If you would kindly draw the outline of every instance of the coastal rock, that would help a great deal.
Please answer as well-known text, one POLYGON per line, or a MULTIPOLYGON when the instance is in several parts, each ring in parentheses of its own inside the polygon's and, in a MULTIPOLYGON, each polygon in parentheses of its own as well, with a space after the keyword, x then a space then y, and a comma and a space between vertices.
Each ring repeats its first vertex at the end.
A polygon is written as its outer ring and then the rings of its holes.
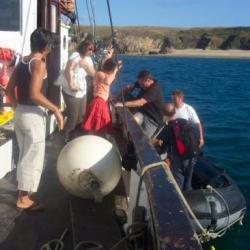
POLYGON ((198 39, 197 43, 196 48, 201 49, 205 49, 210 46, 209 45, 209 44, 211 40, 211 38, 208 34, 204 33, 200 38, 201 39, 198 39))
POLYGON ((120 48, 119 50, 126 53, 135 53, 146 54, 150 51, 157 49, 159 50, 160 44, 160 40, 155 40, 149 37, 141 37, 127 36, 119 39, 118 42, 120 48))
POLYGON ((169 37, 165 37, 161 46, 160 53, 163 54, 167 54, 172 53, 174 49, 172 45, 171 39, 169 37))
POLYGON ((204 35, 203 33, 199 39, 198 39, 196 47, 198 49, 210 49, 215 50, 213 49, 218 49, 219 47, 223 42, 223 40, 221 38, 204 33, 204 35))
POLYGON ((240 40, 241 44, 240 48, 243 50, 250 50, 250 37, 242 37, 240 40))
POLYGON ((225 41, 223 41, 223 42, 220 46, 219 48, 224 50, 231 49, 235 48, 235 45, 237 36, 235 35, 229 35, 225 41))
MULTIPOLYGON (((193 49, 205 49, 216 50, 221 49, 226 50, 231 49, 246 50, 250 50, 250 27, 218 28, 182 28, 148 27, 116 27, 117 43, 118 44, 117 48, 120 53, 132 53, 145 54, 166 53, 170 53, 174 50, 193 49)), ((110 27, 96 27, 96 34, 98 34, 98 39, 103 40, 105 44, 108 40, 110 43, 110 27)), ((83 31, 85 32, 89 29, 89 33, 92 30, 86 27, 83 31)))

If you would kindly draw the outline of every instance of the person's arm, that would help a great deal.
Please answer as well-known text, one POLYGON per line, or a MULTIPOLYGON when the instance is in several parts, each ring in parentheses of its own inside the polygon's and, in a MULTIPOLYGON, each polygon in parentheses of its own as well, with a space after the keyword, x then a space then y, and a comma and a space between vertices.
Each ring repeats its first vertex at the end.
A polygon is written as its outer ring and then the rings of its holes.
POLYGON ((38 105, 50 110, 54 113, 59 129, 63 129, 63 123, 64 125, 63 117, 59 109, 42 94, 41 91, 42 86, 43 82, 43 78, 45 74, 46 70, 45 64, 43 61, 35 60, 32 63, 31 68, 32 73, 31 78, 29 91, 31 100, 38 105))
POLYGON ((139 96, 141 97, 134 100, 128 101, 124 103, 124 106, 130 108, 137 107, 141 107, 145 105, 147 103, 153 102, 157 97, 157 89, 153 86, 149 88, 141 95, 139 96))
POLYGON ((135 88, 139 88, 139 85, 137 81, 135 83, 131 83, 126 85, 127 86, 122 87, 121 91, 120 92, 119 94, 118 92, 117 98, 123 95, 125 96, 126 95, 133 91, 135 88))
POLYGON ((133 91, 136 87, 136 83, 130 83, 132 84, 128 84, 122 88, 123 94, 125 95, 133 91))
POLYGON ((147 103, 147 100, 143 98, 140 98, 138 99, 124 102, 124 106, 130 108, 137 107, 141 107, 147 103))
POLYGON ((72 91, 76 91, 79 90, 75 83, 73 79, 73 70, 76 66, 77 64, 76 60, 69 60, 67 63, 64 73, 66 79, 68 83, 69 87, 72 91))
POLYGON ((156 138, 157 137, 152 137, 154 138, 151 138, 151 144, 155 146, 162 146, 163 142, 163 141, 156 138))
POLYGON ((101 63, 101 69, 106 60, 110 59, 111 58, 112 58, 114 51, 113 49, 108 49, 106 53, 105 52, 105 57, 103 59, 101 63))
POLYGON ((79 63, 80 63, 80 64, 85 70, 89 76, 94 77, 94 76, 96 72, 93 66, 88 63, 85 59, 81 59, 79 63))
POLYGON ((200 148, 204 145, 203 130, 201 123, 197 123, 198 135, 198 145, 200 148))
POLYGON ((197 126, 198 134, 198 145, 200 148, 204 145, 203 130, 200 120, 196 112, 192 106, 187 105, 186 108, 187 106, 187 111, 190 121, 193 123, 197 126))
POLYGON ((114 71, 110 74, 107 76, 105 76, 105 78, 104 83, 108 85, 111 85, 115 79, 116 75, 118 71, 118 67, 116 67, 114 71))
POLYGON ((7 95, 10 99, 12 106, 15 108, 17 104, 17 101, 15 93, 15 87, 17 82, 16 81, 16 71, 15 69, 11 76, 6 89, 6 93, 7 95))

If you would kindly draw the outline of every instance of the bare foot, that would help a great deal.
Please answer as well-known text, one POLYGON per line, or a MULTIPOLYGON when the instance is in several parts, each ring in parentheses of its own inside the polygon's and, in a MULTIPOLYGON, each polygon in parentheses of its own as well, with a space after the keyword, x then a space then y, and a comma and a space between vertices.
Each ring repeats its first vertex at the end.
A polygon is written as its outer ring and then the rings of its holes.
POLYGON ((34 201, 30 199, 29 195, 19 195, 17 201, 16 206, 19 208, 25 208, 23 209, 30 207, 34 204, 34 201))

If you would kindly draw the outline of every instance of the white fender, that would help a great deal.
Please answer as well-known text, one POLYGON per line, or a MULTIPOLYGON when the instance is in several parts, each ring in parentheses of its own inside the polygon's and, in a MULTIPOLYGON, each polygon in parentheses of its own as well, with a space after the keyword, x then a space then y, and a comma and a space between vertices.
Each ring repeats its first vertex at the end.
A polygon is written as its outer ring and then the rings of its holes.
POLYGON ((77 138, 69 142, 60 152, 57 162, 57 170, 59 179, 61 183, 68 192, 76 196, 89 199, 93 198, 98 201, 101 201, 103 196, 104 196, 111 192, 116 187, 121 176, 121 160, 115 147, 107 140, 101 137, 90 135, 85 135, 77 138))

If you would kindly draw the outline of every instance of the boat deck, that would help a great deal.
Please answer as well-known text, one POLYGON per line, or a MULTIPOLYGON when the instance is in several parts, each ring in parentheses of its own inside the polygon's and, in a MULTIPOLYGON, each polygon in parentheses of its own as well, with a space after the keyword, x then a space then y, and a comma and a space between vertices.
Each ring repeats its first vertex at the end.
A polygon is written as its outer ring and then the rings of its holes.
POLYGON ((56 172, 56 161, 63 144, 62 139, 59 133, 53 133, 50 137, 46 144, 46 153, 45 168, 41 180, 40 186, 38 191, 34 198, 44 203, 46 207, 45 211, 35 212, 18 211, 15 206, 17 193, 16 186, 15 175, 14 171, 10 173, 4 178, 0 180, 0 250, 39 250, 43 244, 53 239, 58 239, 67 227, 69 231, 64 240, 64 250, 73 250, 76 245, 81 241, 94 241, 98 242, 108 249, 121 239, 121 229, 114 216, 113 211, 116 207, 121 208, 124 204, 126 197, 122 180, 115 190, 110 194, 104 198, 103 202, 98 204, 88 200, 84 200, 73 197, 65 191, 59 182, 56 172))

